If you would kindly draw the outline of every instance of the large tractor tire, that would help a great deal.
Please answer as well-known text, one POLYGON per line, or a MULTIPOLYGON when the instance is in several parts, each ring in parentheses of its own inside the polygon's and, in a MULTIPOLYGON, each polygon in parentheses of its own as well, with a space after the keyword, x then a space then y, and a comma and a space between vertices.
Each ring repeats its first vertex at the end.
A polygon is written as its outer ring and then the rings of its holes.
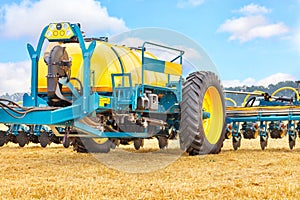
POLYGON ((226 125, 225 118, 225 101, 222 87, 218 78, 213 72, 201 72, 190 73, 183 85, 181 108, 180 138, 180 145, 182 149, 191 155, 215 154, 220 152, 225 138, 226 125), (209 117, 204 117, 203 112, 209 113, 209 117))
MULTIPOLYGON (((111 139, 107 138, 89 138, 81 137, 77 137, 72 139, 73 150, 74 150, 80 153, 107 153, 109 152, 111 148, 115 148, 118 142, 118 140, 114 138, 111 139)), ((86 117, 80 121, 88 126, 94 127, 95 126, 99 126, 99 124, 95 118, 89 117, 86 117)), ((80 130, 79 132, 78 130, 78 134, 81 134, 80 130)), ((63 139, 67 139, 69 138, 65 138, 63 139)))
POLYGON ((102 139, 86 138, 75 138, 73 142, 73 149, 78 152, 81 153, 108 153, 110 150, 112 146, 112 142, 108 139, 106 138, 102 139))

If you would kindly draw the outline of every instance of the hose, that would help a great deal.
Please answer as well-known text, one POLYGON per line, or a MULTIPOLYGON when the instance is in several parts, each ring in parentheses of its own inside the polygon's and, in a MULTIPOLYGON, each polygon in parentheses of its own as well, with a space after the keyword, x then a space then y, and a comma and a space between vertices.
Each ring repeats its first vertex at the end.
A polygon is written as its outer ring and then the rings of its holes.
POLYGON ((295 100, 299 101, 300 99, 299 93, 298 92, 295 88, 291 87, 284 87, 277 89, 271 96, 273 97, 274 96, 279 92, 285 90, 290 90, 294 92, 296 96, 297 99, 295 100))
POLYGON ((71 76, 70 80, 74 80, 78 82, 80 86, 80 93, 78 94, 82 95, 83 87, 82 83, 78 78, 72 77, 71 76))
POLYGON ((22 107, 16 103, 10 100, 0 98, 0 109, 1 108, 9 115, 14 118, 19 119, 24 118, 26 114, 31 113, 29 112, 40 111, 49 111, 57 109, 57 107, 27 107, 29 108, 22 107), (6 104, 2 102, 1 101, 5 101, 10 103, 8 104, 12 104, 12 106, 6 104), (16 108, 22 109, 20 110, 16 110, 16 108), (21 115, 20 116, 16 115, 17 114, 21 115), (11 112, 7 111, 10 110, 11 112), (16 114, 12 114, 15 113, 17 113, 16 114), (14 113, 11 113, 12 112, 14 113))

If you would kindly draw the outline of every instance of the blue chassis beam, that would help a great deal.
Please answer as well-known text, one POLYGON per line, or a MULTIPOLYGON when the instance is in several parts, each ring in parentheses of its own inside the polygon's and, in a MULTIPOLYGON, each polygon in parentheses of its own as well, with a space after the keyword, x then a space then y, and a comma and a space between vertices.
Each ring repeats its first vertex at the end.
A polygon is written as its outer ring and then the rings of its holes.
MULTIPOLYGON (((82 97, 73 102, 73 105, 67 107, 59 108, 52 110, 36 110, 28 113, 23 116, 7 109, 8 108, 0 108, 0 122, 6 124, 17 124, 40 125, 59 125, 72 126, 74 121, 81 119, 90 114, 98 108, 99 96, 96 92, 86 98, 82 97), (83 107, 84 101, 89 103, 86 109, 87 113, 83 113, 83 107), (15 118, 7 113, 14 114, 15 118)), ((25 104, 32 105, 32 102, 36 100, 26 94, 23 97, 25 104)), ((47 109, 40 98, 37 98, 37 102, 41 103, 40 107, 34 107, 38 109, 43 109, 43 107, 47 109)), ((18 108, 13 109, 19 111, 25 111, 18 108)), ((29 108, 31 107, 26 107, 29 108)))
POLYGON ((153 137, 146 132, 101 132, 100 130, 96 129, 93 128, 83 123, 79 122, 75 122, 74 125, 76 129, 94 137, 105 138, 146 138, 153 137))
POLYGON ((286 116, 260 116, 242 117, 227 117, 226 121, 227 123, 238 122, 248 122, 265 121, 285 121, 300 120, 300 115, 291 115, 286 116))
MULTIPOLYGON (((80 117, 80 114, 77 114, 81 109, 79 105, 75 106, 73 106, 59 109, 51 111, 47 110, 43 111, 36 111, 28 113, 23 117, 21 118, 15 118, 9 115, 8 115, 4 109, 0 109, 1 123, 12 124, 18 124, 39 125, 67 125, 69 121, 70 122, 79 117, 80 117)), ((12 112, 5 109, 9 112, 12 113, 12 112)))

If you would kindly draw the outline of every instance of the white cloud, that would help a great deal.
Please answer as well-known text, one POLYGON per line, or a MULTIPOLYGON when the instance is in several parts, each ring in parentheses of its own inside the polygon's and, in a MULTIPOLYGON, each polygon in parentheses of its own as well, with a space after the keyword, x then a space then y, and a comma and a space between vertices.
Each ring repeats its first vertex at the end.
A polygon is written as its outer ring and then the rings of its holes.
POLYGON ((119 36, 118 34, 115 38, 114 35, 111 39, 110 37, 110 41, 112 41, 112 43, 117 44, 122 46, 123 45, 130 47, 141 47, 145 41, 146 40, 141 39, 137 37, 127 37, 123 38, 122 36, 121 40, 117 37, 119 36))
POLYGON ((0 72, 1 70, 0 77, 1 82, 0 87, 0 95, 7 93, 11 94, 19 92, 28 92, 30 89, 31 66, 31 62, 29 61, 22 61, 24 62, 12 63, 0 63, 0 72))
POLYGON ((247 86, 262 86, 266 87, 271 84, 275 84, 282 81, 287 81, 287 80, 291 81, 295 81, 296 79, 295 77, 289 74, 281 73, 276 73, 260 80, 256 80, 253 78, 248 78, 244 80, 223 80, 222 82, 224 87, 228 87, 247 86))
POLYGON ((289 28, 282 22, 274 23, 269 22, 268 18, 263 15, 271 11, 264 7, 253 4, 243 7, 238 11, 244 14, 249 14, 238 18, 234 18, 228 19, 219 27, 218 32, 225 32, 230 33, 229 39, 230 41, 234 40, 238 40, 241 42, 246 42, 258 38, 268 38, 283 35, 289 32, 289 28))
POLYGON ((260 6, 256 4, 251 3, 251 4, 245 6, 239 9, 237 12, 247 15, 260 14, 266 14, 271 12, 272 10, 267 8, 263 6, 260 6))
POLYGON ((11 37, 17 37, 26 36, 37 37, 44 26, 52 22, 68 21, 74 23, 81 23, 82 29, 90 35, 98 33, 110 33, 112 34, 128 30, 123 20, 109 15, 106 8, 101 5, 99 1, 93 0, 42 0, 36 1, 28 0, 24 0, 19 4, 14 3, 5 5, 0 11, 0 31, 2 36, 11 37))
POLYGON ((176 6, 179 8, 194 7, 198 6, 204 3, 205 0, 180 0, 178 1, 176 6))
POLYGON ((267 24, 269 25, 255 27, 249 31, 249 37, 252 38, 260 37, 263 38, 267 38, 278 35, 282 35, 288 32, 289 32, 289 28, 287 27, 282 23, 277 23, 275 24, 267 24))

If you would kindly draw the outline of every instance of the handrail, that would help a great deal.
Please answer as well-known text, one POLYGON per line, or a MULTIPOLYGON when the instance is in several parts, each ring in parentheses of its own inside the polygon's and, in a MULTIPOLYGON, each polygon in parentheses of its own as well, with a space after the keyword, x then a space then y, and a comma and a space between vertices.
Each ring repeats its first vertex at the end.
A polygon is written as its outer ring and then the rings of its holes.
MULTIPOLYGON (((144 87, 143 87, 145 79, 144 74, 145 68, 144 63, 145 65, 145 47, 147 44, 150 45, 158 47, 167 49, 172 50, 180 53, 178 54, 180 55, 178 55, 173 59, 169 62, 174 62, 175 60, 180 59, 179 64, 182 65, 182 56, 184 53, 184 51, 176 48, 166 46, 159 44, 158 44, 151 42, 147 42, 147 41, 143 43, 142 48, 142 93, 144 93, 144 87)), ((181 77, 180 78, 181 80, 181 77)))
POLYGON ((184 53, 184 51, 176 48, 165 46, 163 45, 150 42, 147 42, 147 41, 143 43, 142 48, 142 63, 143 61, 145 49, 146 44, 153 45, 151 46, 156 46, 158 47, 167 49, 179 52, 180 54, 176 57, 174 58, 176 59, 173 59, 169 62, 173 62, 179 58, 180 58, 180 64, 182 64, 182 56, 184 53))

